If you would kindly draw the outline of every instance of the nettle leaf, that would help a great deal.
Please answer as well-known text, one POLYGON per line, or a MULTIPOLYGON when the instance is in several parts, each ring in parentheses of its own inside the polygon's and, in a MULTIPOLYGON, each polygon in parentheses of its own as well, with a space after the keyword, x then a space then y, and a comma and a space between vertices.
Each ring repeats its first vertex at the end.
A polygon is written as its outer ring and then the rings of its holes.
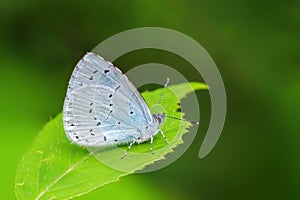
MULTIPOLYGON (((170 119, 166 119, 162 130, 170 142, 168 145, 159 133, 155 136, 153 147, 155 154, 150 154, 149 141, 132 147, 127 156, 123 160, 121 157, 128 146, 118 147, 114 147, 92 153, 85 148, 72 144, 67 138, 63 129, 62 114, 60 114, 46 125, 40 133, 33 144, 25 154, 19 164, 15 180, 15 192, 17 199, 68 199, 86 194, 93 190, 112 182, 118 181, 120 177, 128 175, 142 169, 146 166, 164 158, 165 155, 171 152, 178 144, 183 143, 182 136, 190 125, 188 122, 170 119), (123 170, 117 170, 121 165, 123 170)), ((190 92, 201 89, 207 89, 206 84, 194 82, 192 83, 186 83, 170 86, 166 91, 161 104, 167 113, 172 116, 181 117, 182 113, 176 112, 178 107, 177 103, 190 92)), ((158 89, 153 91, 147 91, 142 94, 149 106, 155 105, 163 89, 158 89)))

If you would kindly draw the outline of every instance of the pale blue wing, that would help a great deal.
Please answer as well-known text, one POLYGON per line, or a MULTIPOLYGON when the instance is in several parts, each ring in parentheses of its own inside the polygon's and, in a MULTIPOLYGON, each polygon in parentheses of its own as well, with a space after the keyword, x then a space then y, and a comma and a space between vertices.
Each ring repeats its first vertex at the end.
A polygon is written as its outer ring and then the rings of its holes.
POLYGON ((70 80, 67 95, 64 106, 64 124, 65 130, 69 138, 75 143, 86 146, 99 146, 108 144, 129 142, 136 138, 140 137, 142 129, 153 121, 152 116, 145 102, 133 85, 121 71, 110 63, 105 61, 100 57, 92 53, 88 53, 84 57, 77 65, 70 80))

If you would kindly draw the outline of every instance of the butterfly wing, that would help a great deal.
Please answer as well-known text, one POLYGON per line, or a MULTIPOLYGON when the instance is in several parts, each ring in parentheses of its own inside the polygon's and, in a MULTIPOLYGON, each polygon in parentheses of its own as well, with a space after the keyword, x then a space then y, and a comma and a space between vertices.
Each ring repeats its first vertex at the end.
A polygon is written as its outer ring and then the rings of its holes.
POLYGON ((85 146, 100 146, 118 143, 127 143, 138 137, 142 134, 141 131, 146 125, 152 123, 153 119, 146 103, 134 86, 122 72, 111 63, 107 62, 101 57, 92 53, 87 53, 78 63, 73 72, 70 81, 64 105, 64 114, 63 118, 65 131, 69 139, 75 143, 85 146))

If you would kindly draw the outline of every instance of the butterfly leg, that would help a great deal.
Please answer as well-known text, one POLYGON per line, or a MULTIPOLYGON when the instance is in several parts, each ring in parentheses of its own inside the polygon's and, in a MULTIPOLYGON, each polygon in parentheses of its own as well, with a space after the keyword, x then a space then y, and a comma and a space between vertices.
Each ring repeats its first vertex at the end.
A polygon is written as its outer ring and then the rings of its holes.
POLYGON ((133 145, 136 141, 135 138, 129 145, 126 151, 121 158, 122 159, 126 157, 129 151, 133 145))
POLYGON ((150 150, 152 154, 154 154, 153 149, 153 140, 154 138, 152 134, 150 136, 150 150))
POLYGON ((169 141, 168 140, 161 129, 158 131, 160 132, 162 136, 169 145, 169 141))

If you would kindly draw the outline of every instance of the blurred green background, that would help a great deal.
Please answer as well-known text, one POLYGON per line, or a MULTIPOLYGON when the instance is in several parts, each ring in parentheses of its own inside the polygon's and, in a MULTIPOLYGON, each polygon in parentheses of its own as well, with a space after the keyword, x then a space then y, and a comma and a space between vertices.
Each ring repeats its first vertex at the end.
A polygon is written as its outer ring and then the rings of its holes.
MULTIPOLYGON (((1 134, 0 199, 14 199, 14 178, 18 163, 45 123, 61 111, 68 80, 75 65, 82 55, 110 36, 128 29, 147 26, 156 26, 170 28, 188 35, 199 42, 210 54, 219 68, 225 84, 228 100, 227 120, 221 138, 209 156, 202 160, 198 159, 198 152, 209 122, 210 112, 209 97, 207 91, 197 92, 201 106, 201 125, 196 139, 188 151, 178 160, 166 168, 152 173, 132 175, 124 178, 119 182, 100 189, 78 199, 114 198, 131 199, 300 199, 300 153, 299 149, 300 141, 299 121, 300 105, 300 1, 239 1, 235 0, 223 1, 170 0, 160 1, 86 1, 15 1, 1 0, 0 5, 0 49, 0 128, 1 134)), ((199 76, 195 75, 191 66, 173 54, 155 50, 139 50, 123 56, 114 63, 125 71, 138 64, 150 62, 159 62, 173 66, 187 76, 190 81, 199 80, 199 76)))

